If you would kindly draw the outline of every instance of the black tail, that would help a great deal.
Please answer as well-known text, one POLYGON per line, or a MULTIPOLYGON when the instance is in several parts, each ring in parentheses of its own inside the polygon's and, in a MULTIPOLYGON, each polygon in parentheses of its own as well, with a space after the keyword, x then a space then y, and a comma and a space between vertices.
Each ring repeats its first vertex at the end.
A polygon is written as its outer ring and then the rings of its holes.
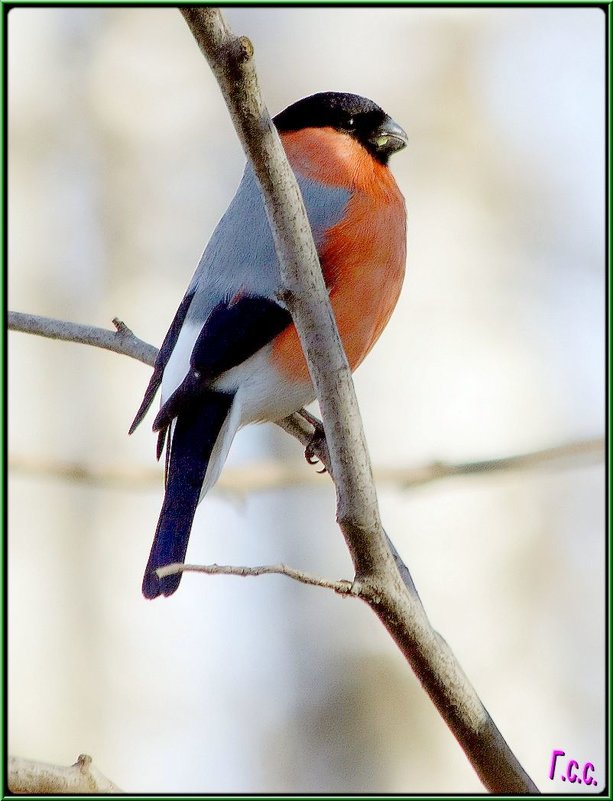
POLYGON ((177 418, 172 438, 168 445, 171 450, 168 462, 165 495, 155 535, 143 581, 142 590, 145 597, 152 599, 162 594, 168 596, 176 591, 180 583, 181 573, 159 579, 154 571, 158 568, 169 564, 184 562, 193 520, 212 451, 221 429, 231 407, 234 395, 208 391, 202 395, 201 403, 193 404, 198 408, 191 408, 180 413, 177 418))

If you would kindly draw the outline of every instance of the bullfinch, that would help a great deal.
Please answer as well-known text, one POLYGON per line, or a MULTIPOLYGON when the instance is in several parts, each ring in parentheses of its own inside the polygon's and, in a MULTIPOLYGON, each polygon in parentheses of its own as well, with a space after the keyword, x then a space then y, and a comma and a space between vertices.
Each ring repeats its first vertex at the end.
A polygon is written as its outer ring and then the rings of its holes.
MULTIPOLYGON (((165 494, 142 586, 144 597, 170 596, 179 587, 181 573, 158 579, 156 568, 184 561, 196 507, 218 478, 237 430, 248 423, 279 420, 316 399, 296 329, 280 298, 282 287, 279 265, 260 190, 252 168, 248 163, 236 194, 209 241, 157 356, 152 377, 129 433, 141 422, 161 386, 161 406, 152 427, 158 433, 157 458, 166 446, 165 494)), ((332 307, 350 367, 353 371, 370 351, 391 316, 403 283, 406 254, 406 215, 404 199, 388 167, 389 157, 407 145, 407 133, 371 100, 349 93, 323 92, 299 100, 275 116, 273 120, 302 193, 332 307)))

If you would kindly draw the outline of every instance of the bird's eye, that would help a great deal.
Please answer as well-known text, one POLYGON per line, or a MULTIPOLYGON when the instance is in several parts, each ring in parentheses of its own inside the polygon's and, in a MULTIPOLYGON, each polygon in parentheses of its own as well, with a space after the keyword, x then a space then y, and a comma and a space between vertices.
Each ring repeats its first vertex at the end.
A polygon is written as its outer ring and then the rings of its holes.
POLYGON ((353 129, 355 126, 355 119, 352 117, 350 117, 347 121, 346 125, 348 129, 353 129))

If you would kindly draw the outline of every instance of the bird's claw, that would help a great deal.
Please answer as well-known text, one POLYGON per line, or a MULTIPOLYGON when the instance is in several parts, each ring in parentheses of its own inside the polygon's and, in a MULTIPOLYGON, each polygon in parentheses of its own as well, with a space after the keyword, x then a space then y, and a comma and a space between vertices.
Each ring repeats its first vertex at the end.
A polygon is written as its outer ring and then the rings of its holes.
POLYGON ((317 464, 319 461, 318 457, 314 454, 310 442, 305 449, 305 458, 308 464, 313 465, 317 464))
MULTIPOLYGON (((305 459, 309 465, 315 465, 321 461, 315 452, 323 445, 325 446, 325 432, 322 425, 318 421, 310 420, 315 429, 311 438, 305 449, 305 459)), ((317 471, 320 474, 327 473, 327 468, 322 465, 322 469, 317 471)))

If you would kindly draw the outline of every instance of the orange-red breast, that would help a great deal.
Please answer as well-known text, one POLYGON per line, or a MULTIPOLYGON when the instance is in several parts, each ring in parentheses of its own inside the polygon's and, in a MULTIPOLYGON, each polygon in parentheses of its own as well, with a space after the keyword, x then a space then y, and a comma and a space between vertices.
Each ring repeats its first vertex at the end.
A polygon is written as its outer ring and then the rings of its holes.
MULTIPOLYGON (((315 399, 301 345, 289 314, 279 299, 281 284, 279 266, 261 195, 252 169, 248 164, 234 199, 212 235, 162 345, 145 396, 130 431, 143 419, 160 385, 162 390, 161 407, 152 427, 158 432, 158 458, 167 442, 165 495, 143 583, 143 593, 148 598, 173 594, 180 582, 180 574, 159 579, 154 570, 163 565, 184 561, 196 506, 219 476, 237 429, 251 422, 279 420, 315 399)), ((374 345, 393 312, 403 282, 406 254, 406 212, 403 198, 388 167, 389 156, 407 145, 406 132, 373 102, 355 94, 327 92, 301 99, 273 118, 302 193, 340 335, 352 370, 356 368, 374 345)))

